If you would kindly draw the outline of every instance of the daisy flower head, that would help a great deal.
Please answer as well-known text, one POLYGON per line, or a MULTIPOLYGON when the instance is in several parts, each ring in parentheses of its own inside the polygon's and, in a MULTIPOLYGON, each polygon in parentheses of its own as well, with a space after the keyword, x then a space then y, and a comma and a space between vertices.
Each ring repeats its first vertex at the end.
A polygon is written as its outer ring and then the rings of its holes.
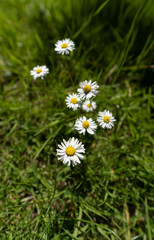
POLYGON ((84 157, 83 153, 85 153, 85 149, 83 144, 77 139, 73 138, 71 138, 67 141, 63 139, 63 141, 60 145, 59 143, 57 151, 58 160, 62 161, 63 163, 68 165, 69 166, 70 166, 72 162, 73 167, 74 166, 81 163, 80 159, 82 160, 84 157))
POLYGON ((33 76, 34 80, 37 78, 41 77, 41 79, 44 79, 44 76, 48 74, 49 72, 49 70, 45 65, 41 66, 37 65, 39 66, 32 68, 34 69, 30 71, 30 75, 33 76))
POLYGON ((87 100, 83 103, 82 107, 84 111, 85 110, 87 112, 94 111, 92 110, 96 109, 97 106, 95 102, 88 100, 87 100))
POLYGON ((87 131, 89 134, 94 134, 95 131, 97 127, 96 123, 92 120, 92 118, 87 119, 84 115, 83 117, 78 118, 76 121, 74 126, 77 131, 81 134, 84 134, 84 136, 87 131))
POLYGON ((100 126, 103 128, 111 129, 114 125, 114 123, 116 120, 110 111, 104 110, 106 111, 100 112, 99 111, 98 116, 97 120, 100 126))
POLYGON ((80 88, 77 90, 81 98, 84 99, 84 98, 89 99, 92 97, 95 97, 98 93, 97 89, 99 88, 98 84, 96 82, 92 82, 92 80, 88 81, 86 80, 84 81, 79 84, 80 88))
POLYGON ((66 100, 66 104, 68 108, 72 108, 73 110, 74 111, 78 109, 81 105, 81 101, 79 95, 77 94, 73 93, 71 94, 70 94, 66 97, 65 102, 66 100))
POLYGON ((65 38, 67 39, 62 40, 58 40, 55 45, 55 51, 59 54, 65 55, 64 54, 68 55, 69 53, 70 52, 74 50, 75 49, 75 45, 73 41, 69 39, 65 38))

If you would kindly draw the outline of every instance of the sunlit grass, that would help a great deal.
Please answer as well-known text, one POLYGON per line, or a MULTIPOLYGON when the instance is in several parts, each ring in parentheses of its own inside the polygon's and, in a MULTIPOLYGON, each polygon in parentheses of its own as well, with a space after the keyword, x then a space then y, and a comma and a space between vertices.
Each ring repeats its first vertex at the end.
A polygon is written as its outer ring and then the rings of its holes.
POLYGON ((153 126, 152 117, 153 100, 152 89, 152 75, 153 71, 152 58, 153 40, 152 27, 153 21, 151 13, 153 6, 152 1, 105 1, 101 3, 95 0, 86 1, 48 1, 9 0, 0 2, 2 7, 0 11, 0 40, 1 44, 0 75, 0 161, 1 179, 0 202, 0 239, 28 239, 65 239, 111 239, 115 240, 120 239, 136 239, 151 240, 154 233, 154 228, 152 220, 153 182, 153 161, 154 153, 153 149, 154 141, 152 137, 153 126), (80 111, 74 112, 66 108, 65 99, 68 93, 76 91, 80 81, 92 79, 100 84, 100 93, 95 99, 99 108, 93 113, 87 113, 86 116, 96 119, 98 111, 110 110, 117 119, 114 129, 108 131, 99 128, 94 137, 81 137, 73 127, 76 119, 85 113, 80 111), (57 143, 72 136, 79 138, 85 144, 86 150, 85 157, 81 164, 73 168, 67 167, 57 160, 56 153, 57 143), (76 50, 69 56, 59 56, 54 51, 54 45, 56 41, 65 37, 69 37, 76 43, 76 50), (34 81, 30 75, 30 71, 35 65, 47 65, 51 72, 44 80, 38 79, 34 81))

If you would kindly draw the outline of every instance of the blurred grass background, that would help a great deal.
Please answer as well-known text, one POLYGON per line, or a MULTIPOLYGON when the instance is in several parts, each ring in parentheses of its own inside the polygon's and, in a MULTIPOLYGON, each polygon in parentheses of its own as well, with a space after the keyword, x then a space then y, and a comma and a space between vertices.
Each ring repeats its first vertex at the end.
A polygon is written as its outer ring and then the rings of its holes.
POLYGON ((152 92, 153 82, 154 55, 153 51, 154 7, 153 1, 111 0, 104 1, 94 0, 85 1, 69 0, 0 0, 0 8, 0 130, 0 167, 1 175, 0 204, 0 239, 18 240, 41 239, 49 240, 70 239, 101 239, 152 240, 154 233, 153 214, 153 159, 154 155, 153 124, 153 96, 152 92), (68 92, 74 92, 77 88, 80 81, 93 78, 100 86, 100 93, 96 99, 98 110, 92 114, 85 115, 94 118, 99 110, 109 109, 117 119, 115 127, 110 131, 98 130, 94 137, 87 138, 80 136, 73 129, 75 119, 86 113, 80 112, 73 112, 67 109, 64 101, 68 92), (63 138, 68 139, 71 135, 80 139, 86 145, 86 153, 85 158, 81 165, 71 169, 57 161, 56 154, 57 144, 61 142, 63 138), (55 41, 68 37, 75 41, 76 49, 69 57, 63 57, 55 53, 54 48, 55 41), (33 81, 29 71, 35 66, 45 64, 50 68, 50 75, 43 81, 39 79, 33 81))

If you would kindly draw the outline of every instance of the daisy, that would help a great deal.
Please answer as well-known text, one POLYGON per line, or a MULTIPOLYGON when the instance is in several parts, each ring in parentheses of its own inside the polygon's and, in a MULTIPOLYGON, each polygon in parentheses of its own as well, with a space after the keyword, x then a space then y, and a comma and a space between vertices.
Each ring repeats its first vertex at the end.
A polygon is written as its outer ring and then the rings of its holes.
POLYGON ((98 116, 97 120, 100 126, 103 128, 111 129, 114 125, 114 121, 116 121, 116 120, 109 111, 105 110, 106 111, 100 112, 99 111, 98 116))
POLYGON ((81 101, 79 95, 74 93, 73 93, 71 94, 70 94, 66 97, 65 102, 66 100, 66 104, 68 108, 72 108, 73 110, 73 111, 78 109, 81 105, 81 101))
POLYGON ((95 97, 98 93, 97 89, 99 88, 99 87, 96 82, 93 82, 93 84, 91 79, 89 82, 86 80, 84 81, 79 84, 80 88, 77 90, 81 98, 84 99, 84 98, 89 99, 94 96, 95 97))
POLYGON ((92 110, 96 109, 97 106, 95 102, 91 102, 90 100, 86 100, 83 104, 82 106, 83 110, 85 110, 87 112, 94 111, 92 110))
POLYGON ((45 65, 41 66, 37 65, 39 66, 32 68, 34 69, 30 71, 30 75, 33 76, 34 80, 37 78, 41 77, 42 80, 46 74, 47 75, 49 72, 49 70, 45 65))
POLYGON ((83 153, 85 153, 85 149, 83 144, 77 139, 73 138, 71 138, 67 141, 63 139, 63 141, 62 143, 58 145, 59 149, 57 149, 57 152, 58 160, 62 161, 63 163, 68 165, 69 167, 72 162, 73 167, 74 166, 81 163, 80 160, 84 158, 83 153))
POLYGON ((71 50, 72 52, 75 48, 75 46, 74 42, 69 39, 66 39, 62 40, 58 40, 55 45, 55 52, 56 50, 58 54, 60 54, 64 55, 64 54, 68 55, 71 50))
POLYGON ((96 123, 92 120, 92 118, 87 119, 84 115, 83 117, 81 117, 78 119, 76 121, 74 126, 76 130, 79 130, 77 131, 81 134, 83 133, 84 135, 87 131, 89 134, 94 134, 95 131, 97 127, 96 123))

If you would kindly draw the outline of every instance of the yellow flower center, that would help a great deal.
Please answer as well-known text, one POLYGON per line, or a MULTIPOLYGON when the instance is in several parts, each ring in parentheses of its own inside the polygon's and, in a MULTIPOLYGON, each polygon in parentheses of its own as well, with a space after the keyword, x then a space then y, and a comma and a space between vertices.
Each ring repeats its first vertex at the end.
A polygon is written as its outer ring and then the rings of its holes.
POLYGON ((87 105, 88 108, 91 108, 92 106, 89 102, 87 105))
POLYGON ((36 71, 36 73, 38 73, 42 72, 42 69, 40 68, 39 67, 36 71))
POLYGON ((75 154, 75 150, 74 147, 70 146, 69 145, 66 149, 66 151, 67 155, 72 156, 75 154))
POLYGON ((67 48, 68 44, 66 43, 64 43, 60 46, 63 48, 67 48))
POLYGON ((83 126, 84 128, 88 128, 89 126, 89 122, 87 120, 83 122, 83 126))
POLYGON ((71 101, 71 103, 76 104, 77 103, 77 99, 76 98, 72 98, 71 101))
POLYGON ((91 91, 91 86, 89 85, 85 85, 84 88, 84 92, 87 93, 91 91))
POLYGON ((110 117, 109 116, 105 116, 104 119, 104 120, 107 124, 110 120, 110 117))

